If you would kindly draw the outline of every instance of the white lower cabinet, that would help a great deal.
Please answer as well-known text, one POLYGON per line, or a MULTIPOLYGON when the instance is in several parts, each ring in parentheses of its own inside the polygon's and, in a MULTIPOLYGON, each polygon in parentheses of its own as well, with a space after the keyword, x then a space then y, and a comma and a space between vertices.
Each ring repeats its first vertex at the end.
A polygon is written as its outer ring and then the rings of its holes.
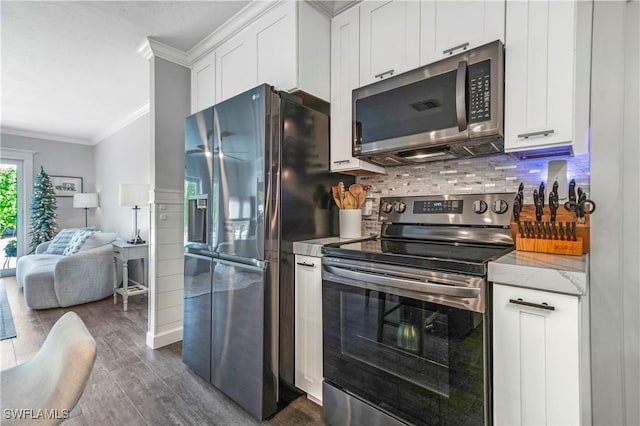
POLYGON ((494 424, 501 425, 581 425, 580 396, 580 297, 499 284, 493 284, 493 388, 494 424))
POLYGON ((321 258, 309 256, 295 255, 296 264, 295 271, 295 373, 294 378, 295 386, 307 393, 310 400, 322 404, 322 382, 323 378, 322 361, 322 289, 321 258))

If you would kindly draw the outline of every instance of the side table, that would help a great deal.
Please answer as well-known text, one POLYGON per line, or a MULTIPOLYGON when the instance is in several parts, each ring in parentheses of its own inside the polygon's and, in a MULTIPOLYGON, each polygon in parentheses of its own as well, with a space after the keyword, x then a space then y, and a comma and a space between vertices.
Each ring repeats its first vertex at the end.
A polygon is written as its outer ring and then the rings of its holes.
POLYGON ((139 259, 143 261, 143 280, 146 284, 148 269, 148 244, 130 244, 120 240, 116 240, 113 244, 113 253, 114 259, 113 263, 114 273, 113 283, 114 287, 114 304, 117 304, 117 295, 120 294, 123 299, 123 307, 125 312, 127 309, 128 297, 148 293, 148 288, 145 284, 137 282, 129 278, 128 267, 128 261, 139 259), (123 287, 118 289, 117 275, 118 259, 122 262, 123 287), (129 286, 130 281, 133 285, 129 286))

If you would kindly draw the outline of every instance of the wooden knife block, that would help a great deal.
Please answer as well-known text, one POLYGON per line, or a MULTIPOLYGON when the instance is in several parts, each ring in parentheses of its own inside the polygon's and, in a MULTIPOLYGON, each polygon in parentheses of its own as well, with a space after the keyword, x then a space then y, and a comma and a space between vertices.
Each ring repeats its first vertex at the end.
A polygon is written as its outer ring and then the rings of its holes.
MULTIPOLYGON (((547 253, 571 255, 581 255, 589 252, 590 242, 589 238, 590 232, 590 218, 587 213, 584 224, 577 223, 577 217, 574 212, 567 211, 561 203, 556 214, 556 224, 561 221, 564 225, 568 222, 576 222, 577 241, 533 238, 526 238, 519 233, 517 224, 512 217, 511 226, 512 235, 516 246, 516 250, 523 251, 547 253)), ((520 223, 527 221, 532 222, 536 222, 535 211, 535 206, 532 204, 524 204, 520 216, 520 223)), ((550 211, 549 206, 545 204, 542 217, 542 222, 550 222, 550 211)))

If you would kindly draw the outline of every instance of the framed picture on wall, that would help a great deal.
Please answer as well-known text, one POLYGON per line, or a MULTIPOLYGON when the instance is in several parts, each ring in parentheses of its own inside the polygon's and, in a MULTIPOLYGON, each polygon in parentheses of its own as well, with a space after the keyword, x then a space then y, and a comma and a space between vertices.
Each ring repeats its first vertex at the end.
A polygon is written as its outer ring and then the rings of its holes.
POLYGON ((56 176, 50 176, 51 181, 53 185, 55 192, 56 197, 71 197, 77 193, 82 193, 83 187, 83 177, 56 176))

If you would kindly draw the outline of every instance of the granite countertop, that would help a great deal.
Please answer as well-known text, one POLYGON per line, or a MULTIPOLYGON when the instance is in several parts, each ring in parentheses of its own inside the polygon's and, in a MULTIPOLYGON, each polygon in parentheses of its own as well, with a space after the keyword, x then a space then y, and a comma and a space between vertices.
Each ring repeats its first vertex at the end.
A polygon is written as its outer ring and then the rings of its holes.
POLYGON ((512 251, 506 255, 488 264, 488 279, 492 282, 580 296, 588 293, 588 271, 589 259, 588 255, 578 256, 559 255, 519 251, 512 251))
POLYGON ((302 255, 318 257, 322 256, 321 250, 323 246, 328 244, 342 242, 352 241, 355 239, 345 239, 337 237, 330 237, 326 238, 316 239, 294 242, 293 245, 293 250, 294 254, 298 255, 302 255))

